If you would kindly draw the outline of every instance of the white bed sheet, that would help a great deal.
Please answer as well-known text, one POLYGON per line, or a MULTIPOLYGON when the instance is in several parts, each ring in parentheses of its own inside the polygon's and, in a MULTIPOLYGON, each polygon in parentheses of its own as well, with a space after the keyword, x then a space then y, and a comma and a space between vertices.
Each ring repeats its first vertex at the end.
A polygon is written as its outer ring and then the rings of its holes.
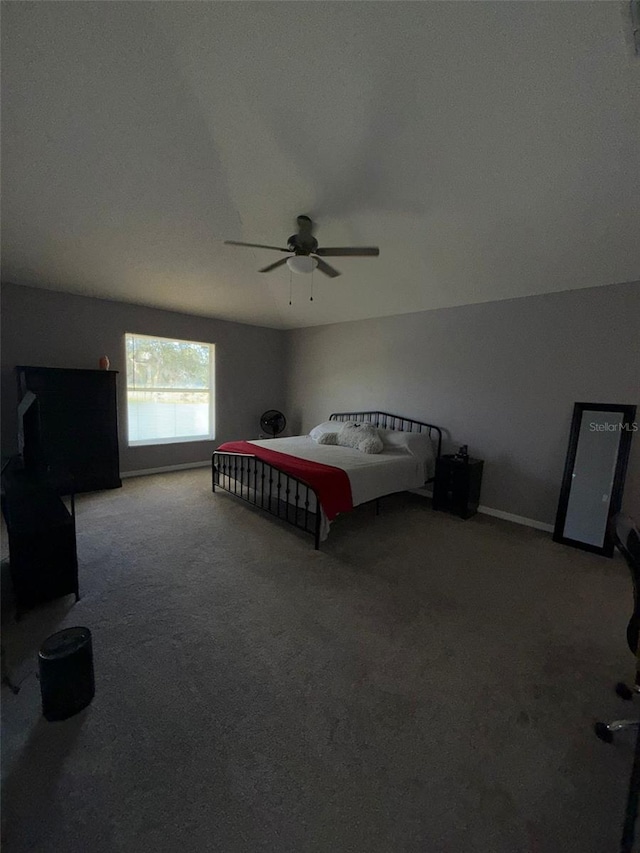
MULTIPOLYGON (((422 487, 425 481, 424 461, 419 459, 400 449, 385 449, 381 454, 366 454, 354 449, 331 445, 319 445, 309 435, 285 438, 251 441, 250 443, 273 451, 340 468, 347 473, 351 486, 353 506, 359 505, 391 493, 422 487)), ((321 515, 321 540, 327 539, 330 523, 322 510, 321 515)), ((309 508, 315 512, 315 506, 309 508)))

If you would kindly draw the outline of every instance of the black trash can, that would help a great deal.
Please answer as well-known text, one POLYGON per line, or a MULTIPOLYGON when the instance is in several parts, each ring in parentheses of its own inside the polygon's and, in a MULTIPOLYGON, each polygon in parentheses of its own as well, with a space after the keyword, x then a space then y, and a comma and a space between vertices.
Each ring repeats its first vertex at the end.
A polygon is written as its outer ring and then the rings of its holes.
POLYGON ((43 715, 49 721, 63 720, 75 714, 84 708, 92 701, 95 691, 91 631, 84 627, 72 627, 60 631, 47 638, 42 645, 39 652, 39 668, 43 715))

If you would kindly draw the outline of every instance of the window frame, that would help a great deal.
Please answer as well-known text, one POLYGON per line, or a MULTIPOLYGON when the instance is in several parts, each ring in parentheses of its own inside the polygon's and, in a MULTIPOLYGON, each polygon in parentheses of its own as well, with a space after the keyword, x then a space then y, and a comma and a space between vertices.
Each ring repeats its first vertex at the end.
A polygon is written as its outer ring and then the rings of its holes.
POLYGON ((215 344, 209 342, 183 339, 130 332, 124 332, 125 369, 126 421, 127 447, 155 446, 192 443, 215 440, 216 429, 215 412, 215 344), (128 364, 127 343, 129 338, 189 344, 207 347, 209 352, 209 388, 189 388, 167 387, 143 389, 130 389, 128 364), (209 394, 209 431, 207 435, 169 437, 131 440, 130 435, 129 406, 129 391, 146 391, 164 393, 194 393, 203 392, 209 394))

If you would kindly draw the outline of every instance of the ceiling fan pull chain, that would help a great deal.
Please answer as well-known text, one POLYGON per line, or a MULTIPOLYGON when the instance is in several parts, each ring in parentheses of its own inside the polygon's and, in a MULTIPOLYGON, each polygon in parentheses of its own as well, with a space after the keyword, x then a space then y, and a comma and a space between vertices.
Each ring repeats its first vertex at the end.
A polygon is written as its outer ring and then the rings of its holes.
POLYGON ((292 272, 290 269, 290 295, 289 304, 291 307, 292 303, 292 272))
POLYGON ((311 290, 310 301, 313 301, 313 293, 314 275, 313 270, 312 268, 311 275, 311 290))

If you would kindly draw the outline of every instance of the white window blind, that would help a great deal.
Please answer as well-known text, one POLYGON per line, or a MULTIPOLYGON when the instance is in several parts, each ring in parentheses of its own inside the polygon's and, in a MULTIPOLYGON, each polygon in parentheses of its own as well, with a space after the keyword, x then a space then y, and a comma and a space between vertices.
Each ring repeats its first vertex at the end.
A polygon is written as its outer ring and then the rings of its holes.
POLYGON ((126 333, 127 415, 129 445, 159 444, 214 439, 214 344, 154 337, 126 333))

